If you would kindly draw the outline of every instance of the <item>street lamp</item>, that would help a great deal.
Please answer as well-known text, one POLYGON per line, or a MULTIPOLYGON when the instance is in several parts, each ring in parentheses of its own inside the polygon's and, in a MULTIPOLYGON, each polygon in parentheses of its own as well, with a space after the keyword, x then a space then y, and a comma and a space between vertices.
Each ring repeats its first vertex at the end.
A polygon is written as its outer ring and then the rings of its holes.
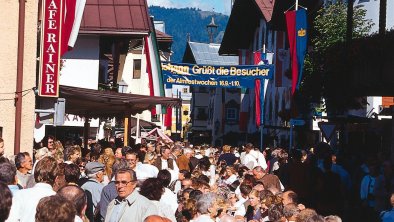
POLYGON ((216 33, 218 28, 218 25, 215 24, 214 18, 212 15, 211 22, 211 23, 206 26, 209 37, 209 41, 211 41, 208 43, 213 43, 213 37, 216 33))

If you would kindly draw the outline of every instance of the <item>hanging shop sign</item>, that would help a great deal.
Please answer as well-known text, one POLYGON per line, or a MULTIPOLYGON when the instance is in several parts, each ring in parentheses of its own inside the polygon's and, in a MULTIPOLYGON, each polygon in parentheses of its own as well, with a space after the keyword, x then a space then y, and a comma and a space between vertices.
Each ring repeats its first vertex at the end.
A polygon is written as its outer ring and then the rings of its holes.
POLYGON ((255 80, 258 79, 272 79, 274 72, 274 65, 269 64, 267 65, 250 65, 228 66, 206 65, 187 64, 177 63, 172 63, 162 62, 162 71, 165 84, 169 87, 172 85, 182 85, 214 87, 237 88, 254 88, 255 80))
POLYGON ((58 0, 43 0, 43 14, 41 34, 40 64, 39 81, 39 95, 43 97, 58 97, 59 91, 59 74, 60 56, 61 36, 62 1, 58 0))

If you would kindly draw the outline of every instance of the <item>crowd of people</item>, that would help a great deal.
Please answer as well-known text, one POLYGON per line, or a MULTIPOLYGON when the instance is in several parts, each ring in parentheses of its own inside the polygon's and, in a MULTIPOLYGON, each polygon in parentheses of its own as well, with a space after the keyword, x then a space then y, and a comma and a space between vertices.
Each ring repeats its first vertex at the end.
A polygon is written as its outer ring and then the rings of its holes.
POLYGON ((353 163, 353 168, 341 162, 340 158, 327 143, 320 143, 314 148, 307 150, 287 150, 280 148, 267 148, 261 151, 250 143, 240 147, 227 146, 215 147, 207 145, 195 146, 181 142, 170 143, 160 140, 153 143, 137 144, 131 147, 117 147, 115 143, 101 142, 92 142, 84 149, 79 141, 67 141, 63 143, 48 135, 31 156, 28 152, 23 152, 11 157, 4 157, 4 142, 0 137, 0 221, 84 222, 157 221, 229 222, 234 221, 260 222, 264 221, 283 222, 289 221, 304 222, 340 222, 344 219, 361 218, 354 221, 394 221, 394 178, 389 161, 385 160, 385 156, 367 159, 359 164, 353 163), (359 217, 345 213, 350 209, 360 209, 359 217), (353 206, 357 198, 359 208, 353 206))

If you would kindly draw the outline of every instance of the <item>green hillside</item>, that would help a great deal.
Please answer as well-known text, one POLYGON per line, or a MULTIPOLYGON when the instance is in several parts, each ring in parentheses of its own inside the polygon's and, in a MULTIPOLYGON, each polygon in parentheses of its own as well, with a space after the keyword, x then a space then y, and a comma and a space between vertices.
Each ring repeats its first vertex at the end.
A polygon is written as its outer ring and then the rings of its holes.
MULTIPOLYGON (((203 42, 208 43, 209 39, 206 28, 206 26, 211 22, 212 12, 202 11, 195 8, 182 8, 184 9, 167 8, 156 6, 151 6, 149 9, 150 15, 154 16, 155 21, 165 21, 165 29, 166 33, 172 36, 174 41, 172 47, 174 54, 171 58, 173 62, 181 62, 184 53, 187 40, 187 34, 190 33, 190 40, 194 42, 203 42)), ((227 15, 216 13, 214 14, 215 22, 219 27, 215 37, 215 43, 220 43, 229 18, 227 15)))

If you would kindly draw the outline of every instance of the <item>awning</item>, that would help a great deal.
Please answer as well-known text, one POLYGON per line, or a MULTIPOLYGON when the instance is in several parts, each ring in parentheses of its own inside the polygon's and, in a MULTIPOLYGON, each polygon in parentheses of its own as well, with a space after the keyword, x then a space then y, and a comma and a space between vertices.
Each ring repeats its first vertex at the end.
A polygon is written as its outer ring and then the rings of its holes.
POLYGON ((173 142, 171 138, 165 134, 162 130, 156 127, 157 128, 155 128, 146 134, 145 138, 150 138, 156 134, 158 135, 155 137, 159 137, 167 141, 168 142, 173 142))
POLYGON ((86 116, 95 118, 100 117, 116 117, 123 116, 127 113, 134 114, 140 113, 145 110, 149 110, 155 107, 155 105, 160 104, 167 107, 170 106, 178 106, 181 104, 181 100, 176 98, 160 97, 140 95, 124 93, 119 93, 111 91, 103 91, 88 89, 66 86, 60 86, 60 97, 66 99, 66 113, 82 116, 86 116))

